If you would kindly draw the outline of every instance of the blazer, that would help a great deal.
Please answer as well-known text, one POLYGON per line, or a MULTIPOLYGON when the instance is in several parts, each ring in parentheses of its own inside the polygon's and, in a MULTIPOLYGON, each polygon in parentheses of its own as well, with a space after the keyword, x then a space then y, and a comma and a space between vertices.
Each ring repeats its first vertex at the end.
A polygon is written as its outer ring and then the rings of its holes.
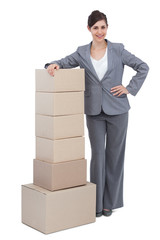
POLYGON ((130 105, 127 96, 127 94, 123 94, 119 97, 110 92, 111 88, 118 85, 122 85, 122 79, 124 68, 124 64, 134 69, 137 73, 132 78, 129 83, 126 87, 130 94, 135 96, 141 87, 148 73, 149 69, 148 65, 140 59, 134 55, 127 51, 122 43, 113 43, 106 39, 104 40, 107 42, 108 54, 108 68, 102 80, 99 80, 98 76, 94 68, 90 58, 90 50, 92 41, 88 44, 81 46, 79 46, 75 52, 59 60, 56 60, 49 63, 45 64, 45 68, 54 63, 58 64, 62 68, 72 68, 80 66, 80 68, 85 68, 85 81, 84 104, 84 113, 88 115, 97 115, 101 112, 101 108, 107 115, 115 115, 122 114, 126 112, 130 109, 130 105))

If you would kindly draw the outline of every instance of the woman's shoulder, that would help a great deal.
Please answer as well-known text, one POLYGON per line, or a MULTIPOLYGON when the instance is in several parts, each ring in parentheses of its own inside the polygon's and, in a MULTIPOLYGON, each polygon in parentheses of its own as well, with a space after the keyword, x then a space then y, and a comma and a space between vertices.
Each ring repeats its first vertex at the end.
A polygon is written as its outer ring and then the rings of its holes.
POLYGON ((124 48, 124 44, 119 42, 110 42, 109 40, 109 42, 113 48, 117 49, 122 48, 124 48))
POLYGON ((84 44, 86 45, 82 45, 78 46, 77 51, 80 52, 85 52, 88 47, 89 47, 89 44, 84 44))
POLYGON ((119 42, 110 42, 109 40, 109 48, 112 48, 115 53, 119 55, 120 53, 121 55, 121 51, 122 52, 124 48, 124 44, 119 42))

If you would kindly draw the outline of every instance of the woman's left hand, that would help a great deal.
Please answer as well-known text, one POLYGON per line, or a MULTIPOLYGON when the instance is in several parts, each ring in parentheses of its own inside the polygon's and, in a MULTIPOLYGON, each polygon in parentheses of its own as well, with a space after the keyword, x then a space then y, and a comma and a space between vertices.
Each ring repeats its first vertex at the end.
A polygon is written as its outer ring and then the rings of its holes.
POLYGON ((117 85, 119 86, 114 86, 116 87, 111 88, 111 93, 116 92, 112 95, 117 95, 118 97, 122 95, 123 94, 129 94, 129 91, 122 85, 117 85))

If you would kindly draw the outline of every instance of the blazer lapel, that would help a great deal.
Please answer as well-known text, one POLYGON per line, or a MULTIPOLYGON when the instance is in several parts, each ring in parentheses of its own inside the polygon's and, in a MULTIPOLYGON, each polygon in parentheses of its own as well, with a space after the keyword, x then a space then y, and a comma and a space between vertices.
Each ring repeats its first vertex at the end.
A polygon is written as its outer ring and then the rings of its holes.
POLYGON ((107 43, 107 50, 108 64, 108 68, 105 74, 102 79, 103 80, 100 80, 97 74, 90 58, 90 50, 92 42, 92 40, 87 46, 86 53, 86 57, 89 67, 91 71, 94 75, 95 76, 97 81, 98 81, 98 83, 103 81, 104 79, 105 81, 106 76, 112 71, 113 67, 113 63, 112 48, 112 44, 109 40, 105 39, 105 40, 107 43))
POLYGON ((114 64, 113 60, 112 47, 112 43, 108 40, 105 39, 107 42, 108 53, 107 51, 108 56, 107 54, 108 60, 108 66, 107 70, 102 79, 101 82, 105 80, 106 78, 110 73, 113 69, 114 68, 113 64, 114 64))
POLYGON ((89 68, 89 70, 92 72, 90 73, 96 77, 96 82, 99 82, 100 81, 94 67, 90 58, 90 50, 92 42, 90 42, 87 46, 86 53, 86 57, 89 68))

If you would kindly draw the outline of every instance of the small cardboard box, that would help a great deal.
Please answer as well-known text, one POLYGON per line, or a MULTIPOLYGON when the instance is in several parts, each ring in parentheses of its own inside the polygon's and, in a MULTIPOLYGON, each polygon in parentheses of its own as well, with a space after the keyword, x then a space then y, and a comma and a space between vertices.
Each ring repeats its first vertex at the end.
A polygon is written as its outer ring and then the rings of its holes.
POLYGON ((86 159, 82 159, 65 162, 59 163, 48 163, 40 160, 34 159, 33 176, 33 182, 34 184, 47 189, 51 191, 68 188, 72 187, 86 184, 87 174, 87 163, 86 159))
POLYGON ((55 70, 55 74, 54 77, 50 75, 49 74, 46 69, 37 69, 35 70, 36 84, 36 91, 47 92, 53 92, 80 91, 84 91, 85 87, 84 76, 84 69, 63 69, 55 70))
POLYGON ((91 183, 87 181, 87 185, 76 187, 52 192, 37 186, 30 184, 22 185, 22 223, 23 223, 46 234, 47 234, 74 227, 95 222, 96 220, 96 184, 91 183))
POLYGON ((65 115, 80 114, 80 113, 84 114, 84 92, 80 91, 81 92, 70 92, 52 93, 40 92, 36 92, 36 101, 35 99, 36 105, 36 113, 38 114, 54 116, 61 115, 65 115))
POLYGON ((63 162, 73 160, 80 159, 85 157, 85 138, 83 137, 78 137, 59 139, 53 140, 44 138, 36 137, 36 159, 37 159, 48 162, 53 163, 63 162))
POLYGON ((35 133, 37 137, 41 137, 50 139, 54 140, 55 139, 67 138, 72 137, 84 136, 84 116, 83 114, 79 114, 62 116, 48 116, 36 114, 35 119, 35 133))

